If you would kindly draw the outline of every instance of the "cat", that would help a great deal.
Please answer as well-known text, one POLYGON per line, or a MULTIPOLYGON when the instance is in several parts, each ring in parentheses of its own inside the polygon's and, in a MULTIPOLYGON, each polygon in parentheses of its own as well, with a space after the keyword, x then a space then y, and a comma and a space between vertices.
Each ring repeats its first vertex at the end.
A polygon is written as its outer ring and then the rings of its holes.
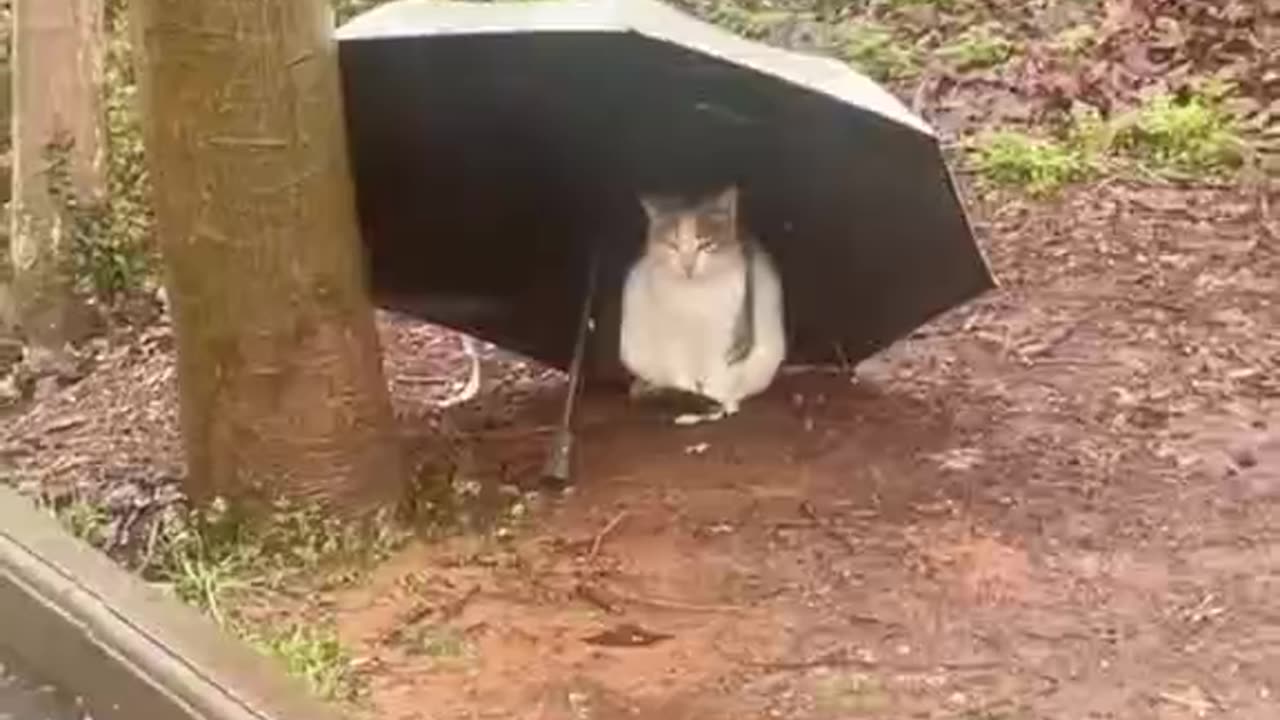
POLYGON ((737 413, 742 401, 765 390, 771 383, 786 355, 781 278, 769 253, 739 222, 739 191, 732 185, 696 198, 642 194, 640 201, 649 220, 645 249, 631 267, 624 281, 619 349, 623 365, 634 377, 632 396, 656 389, 671 389, 699 395, 716 403, 714 411, 677 415, 675 423, 685 425, 717 420, 737 413))

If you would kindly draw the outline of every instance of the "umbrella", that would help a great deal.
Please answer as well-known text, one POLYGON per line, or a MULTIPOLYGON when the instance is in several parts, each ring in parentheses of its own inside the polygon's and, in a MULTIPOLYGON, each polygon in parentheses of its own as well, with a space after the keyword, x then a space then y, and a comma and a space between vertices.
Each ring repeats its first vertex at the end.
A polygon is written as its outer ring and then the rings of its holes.
POLYGON ((747 41, 655 0, 471 3, 400 0, 371 9, 337 30, 350 152, 360 222, 375 302, 463 331, 561 369, 570 368, 592 263, 598 263, 600 292, 587 375, 617 377, 617 317, 625 269, 642 247, 645 220, 636 192, 696 191, 732 182, 740 187, 743 215, 777 261, 784 286, 790 364, 854 363, 873 354, 937 315, 995 286, 973 237, 933 130, 882 87, 842 63, 747 41))

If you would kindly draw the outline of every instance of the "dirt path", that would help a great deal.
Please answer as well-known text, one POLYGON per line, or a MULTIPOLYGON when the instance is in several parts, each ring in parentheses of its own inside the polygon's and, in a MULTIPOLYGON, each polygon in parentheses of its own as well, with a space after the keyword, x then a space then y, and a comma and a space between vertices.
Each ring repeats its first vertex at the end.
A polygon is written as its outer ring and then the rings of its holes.
MULTIPOLYGON (((491 529, 409 548, 356 588, 313 598, 296 612, 335 621, 369 686, 369 715, 386 719, 843 718, 1276 718, 1280 705, 1280 458, 1280 257, 1251 200, 1225 191, 1135 187, 1113 182, 1042 204, 993 197, 973 210, 1002 289, 919 332, 848 376, 790 375, 728 422, 696 428, 672 427, 663 411, 599 393, 585 399, 582 483, 564 499, 520 495, 517 489, 537 468, 560 386, 556 375, 490 353, 488 376, 498 381, 471 404, 444 418, 433 407, 467 371, 456 338, 433 327, 381 318, 387 363, 407 438, 435 438, 419 446, 424 458, 462 458, 454 486, 478 495, 476 524, 491 529)), ((94 374, 1 424, 0 448, 13 476, 40 488, 77 487, 117 512, 96 539, 106 547, 137 508, 171 496, 181 466, 173 423, 172 355, 161 328, 103 359, 94 374)))
MULTIPOLYGON (((840 377, 787 377, 730 423, 691 429, 670 427, 660 412, 601 395, 587 399, 583 484, 565 500, 536 507, 516 532, 415 547, 382 569, 370 584, 334 599, 341 632, 368 662, 377 715, 388 718, 1161 718, 1275 718, 1280 709, 1280 617, 1273 601, 1280 583, 1280 293, 1280 265, 1250 207, 1218 192, 1116 187, 1066 200, 1053 214, 1011 202, 983 209, 985 241, 1005 289, 928 329, 860 371, 857 383, 840 377), (610 629, 658 634, 643 645, 597 644, 610 629)), ((507 466, 490 457, 484 477, 518 481, 524 468, 506 430, 507 466)), ((521 403, 510 427, 538 427, 552 408, 535 395, 521 403)))

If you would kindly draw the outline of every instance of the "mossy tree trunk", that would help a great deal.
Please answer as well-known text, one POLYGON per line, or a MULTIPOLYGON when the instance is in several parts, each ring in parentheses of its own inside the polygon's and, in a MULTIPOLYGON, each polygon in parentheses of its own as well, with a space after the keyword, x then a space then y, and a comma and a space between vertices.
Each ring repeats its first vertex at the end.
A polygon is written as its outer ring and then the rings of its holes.
POLYGON ((187 451, 189 492, 197 499, 219 496, 256 500, 277 496, 319 502, 357 514, 394 501, 402 490, 404 464, 394 429, 360 251, 347 153, 330 11, 324 0, 134 0, 133 16, 145 139, 165 280, 176 329, 182 424, 187 451))
POLYGON ((28 342, 37 347, 59 351, 65 342, 80 340, 88 328, 83 304, 76 299, 72 269, 73 235, 76 230, 75 207, 89 207, 100 201, 105 188, 103 130, 101 102, 104 38, 104 6, 102 0, 15 0, 13 7, 12 124, 13 155, 10 230, 10 256, 18 319, 28 342))

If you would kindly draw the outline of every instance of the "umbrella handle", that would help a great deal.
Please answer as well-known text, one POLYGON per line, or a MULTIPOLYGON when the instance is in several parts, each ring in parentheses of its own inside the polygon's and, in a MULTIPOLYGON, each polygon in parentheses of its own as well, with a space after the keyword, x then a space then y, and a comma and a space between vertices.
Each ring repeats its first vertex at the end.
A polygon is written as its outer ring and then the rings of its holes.
POLYGON ((572 427, 574 412, 582 381, 581 377, 588 333, 593 329, 592 313, 596 291, 599 259, 599 251, 593 248, 588 273, 587 289, 583 303, 576 333, 575 342, 569 373, 568 387, 561 418, 551 442, 550 451, 543 470, 544 482, 562 486, 570 482, 572 474, 572 459, 574 439, 572 427))

